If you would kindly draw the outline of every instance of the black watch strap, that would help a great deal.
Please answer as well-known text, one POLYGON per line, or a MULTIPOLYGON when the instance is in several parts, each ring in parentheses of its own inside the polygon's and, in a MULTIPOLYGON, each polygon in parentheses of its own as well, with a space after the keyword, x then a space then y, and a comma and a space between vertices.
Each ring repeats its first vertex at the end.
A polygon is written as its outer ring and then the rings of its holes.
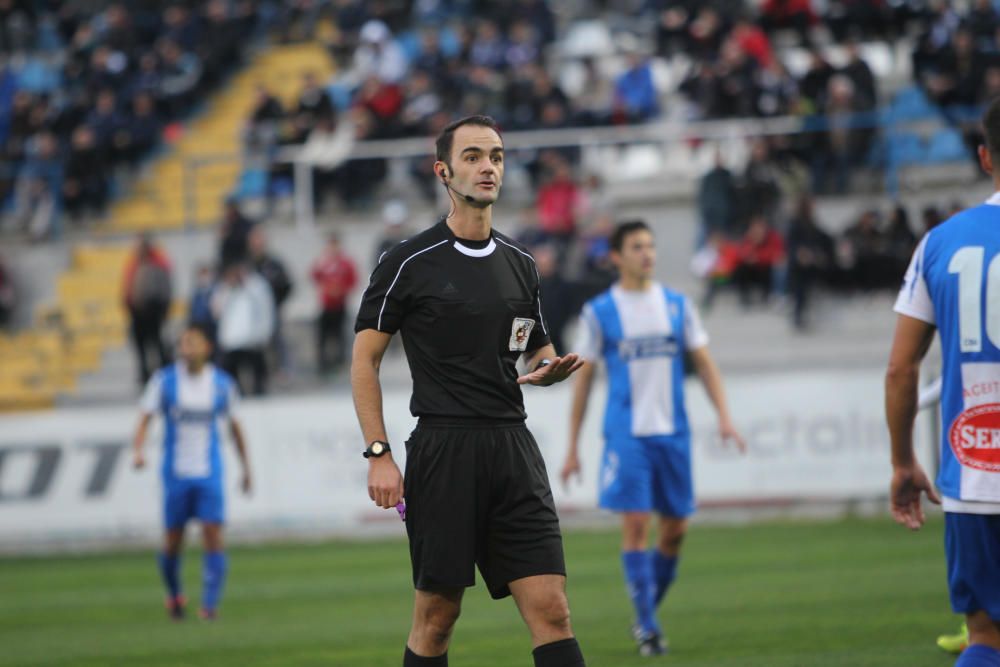
POLYGON ((377 458, 382 456, 386 453, 391 451, 391 448, 388 442, 376 440, 369 444, 363 454, 364 458, 377 458))

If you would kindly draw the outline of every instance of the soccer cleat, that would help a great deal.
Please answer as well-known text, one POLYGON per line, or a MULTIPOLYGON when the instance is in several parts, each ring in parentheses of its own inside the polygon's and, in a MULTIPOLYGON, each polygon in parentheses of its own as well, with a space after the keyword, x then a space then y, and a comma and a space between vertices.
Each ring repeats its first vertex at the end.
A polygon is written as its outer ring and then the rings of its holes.
POLYGON ((667 648, 665 643, 659 634, 653 633, 648 633, 641 636, 638 640, 638 651, 640 656, 647 657, 662 655, 667 654, 667 648))
POLYGON ((952 635, 942 635, 937 638, 937 646, 946 652, 952 654, 960 654, 968 645, 969 637, 967 624, 963 622, 959 633, 952 635))
POLYGON ((165 605, 169 616, 172 620, 177 621, 183 620, 185 617, 186 600, 183 595, 179 595, 173 598, 167 598, 165 605))
POLYGON ((218 613, 216 609, 208 609, 203 607, 199 611, 199 617, 204 621, 215 621, 218 617, 218 613))

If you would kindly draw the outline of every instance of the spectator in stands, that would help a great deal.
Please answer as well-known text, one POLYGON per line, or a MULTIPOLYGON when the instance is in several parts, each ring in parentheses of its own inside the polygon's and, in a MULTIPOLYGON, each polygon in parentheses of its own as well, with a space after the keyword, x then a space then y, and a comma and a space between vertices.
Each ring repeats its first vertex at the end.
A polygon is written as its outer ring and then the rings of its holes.
POLYGON ((87 212, 99 215, 104 209, 108 193, 108 174, 103 154, 97 150, 94 132, 87 125, 80 125, 73 133, 70 152, 65 166, 65 176, 62 188, 62 192, 66 210, 69 215, 77 219, 87 212))
POLYGON ((754 73, 754 81, 756 90, 755 111, 756 115, 763 117, 782 116, 793 112, 793 105, 798 101, 798 85, 779 59, 773 58, 767 66, 756 69, 754 73))
POLYGON ((830 0, 825 16, 825 20, 838 43, 843 42, 851 38, 870 36, 883 36, 887 34, 890 19, 888 13, 888 4, 882 0, 830 0))
POLYGON ((15 221, 22 227, 27 229, 32 238, 39 240, 46 237, 57 239, 61 236, 61 219, 63 168, 63 160, 60 153, 58 140, 52 132, 44 131, 39 133, 26 142, 25 161, 19 173, 15 196, 15 221))
POLYGON ((840 252, 842 264, 847 271, 853 286, 867 292, 889 287, 898 287, 901 276, 895 276, 896 270, 888 260, 888 239, 880 228, 880 216, 878 210, 867 210, 861 214, 857 222, 846 229, 842 237, 840 252))
POLYGON ((755 85, 754 81, 755 63, 734 40, 726 40, 723 44, 717 64, 710 70, 712 85, 709 90, 711 105, 706 111, 710 118, 725 118, 751 116, 754 110, 755 101, 753 93, 755 85))
POLYGON ((264 278, 248 268, 246 261, 234 261, 222 268, 222 278, 212 294, 212 311, 218 324, 217 335, 223 368, 235 379, 243 394, 264 395, 267 391, 269 373, 266 358, 266 353, 274 332, 275 320, 274 302, 270 288, 264 278))
POLYGON ((753 216, 763 216, 769 221, 774 220, 781 204, 781 191, 779 169, 771 153, 767 139, 762 138, 752 141, 750 153, 739 187, 740 210, 736 213, 741 230, 753 216))
POLYGON ((815 112, 819 111, 826 97, 830 79, 836 74, 836 70, 825 58, 819 48, 813 48, 809 53, 810 60, 808 69, 799 82, 799 91, 809 111, 815 112))
POLYGON ((249 157, 263 157, 270 158, 280 136, 281 124, 285 117, 285 112, 280 101, 272 94, 263 83, 258 83, 255 87, 254 101, 252 109, 243 129, 243 135, 244 149, 249 157))
POLYGON ((159 144, 162 127, 162 122, 156 110, 155 100, 150 93, 137 93, 133 99, 131 116, 126 120, 123 131, 119 132, 118 150, 134 170, 142 158, 146 156, 159 144))
POLYGON ((402 83, 407 73, 409 64, 402 49, 394 39, 389 27, 382 20, 370 20, 363 25, 359 34, 359 46, 355 51, 351 70, 343 76, 340 82, 352 87, 369 78, 374 77, 388 84, 397 84, 402 83))
POLYGON ((118 112, 116 98, 113 92, 109 89, 101 91, 97 96, 95 109, 87 116, 86 123, 93 133, 96 150, 100 153, 104 162, 111 165, 120 157, 116 145, 117 135, 125 128, 125 118, 118 112))
POLYGON ((735 216, 736 184, 732 173, 725 165, 721 151, 718 147, 715 151, 715 166, 703 176, 698 189, 698 205, 700 226, 696 244, 698 248, 702 247, 710 236, 716 232, 727 234, 732 230, 735 216))
POLYGON ((251 230, 248 239, 250 265, 267 283, 270 289, 274 306, 274 324, 270 347, 278 369, 285 374, 291 371, 291 362, 289 350, 283 335, 283 318, 282 309, 292 292, 294 285, 290 275, 282 261, 269 250, 265 229, 258 225, 251 230))
POLYGON ((234 198, 230 198, 225 201, 222 226, 220 228, 219 260, 220 266, 228 266, 245 261, 249 254, 249 236, 256 223, 246 216, 240 208, 238 201, 234 198))
POLYGON ((506 65, 506 58, 507 44, 497 24, 490 20, 480 20, 476 28, 475 37, 469 55, 469 61, 471 65, 484 67, 494 70, 500 70, 506 65))
POLYGON ((759 213, 751 217, 747 230, 739 245, 740 261, 733 274, 733 280, 739 291, 741 303, 745 306, 750 305, 753 292, 758 290, 761 302, 767 303, 773 288, 775 271, 784 258, 784 243, 780 235, 770 224, 767 217, 759 213))
POLYGON ((870 67, 862 58, 857 41, 852 40, 845 45, 845 56, 848 62, 838 71, 852 82, 857 98, 857 107, 862 110, 868 110, 876 108, 878 101, 878 94, 876 80, 870 67))
POLYGON ((671 57, 675 54, 687 51, 687 38, 690 24, 693 19, 693 13, 699 4, 691 0, 668 0, 659 3, 657 19, 658 19, 656 36, 657 54, 666 57, 671 57))
POLYGON ((193 103, 195 90, 201 81, 203 70, 202 63, 195 53, 183 50, 179 44, 169 39, 164 39, 159 44, 157 50, 161 63, 161 77, 158 97, 168 110, 170 116, 176 118, 193 103))
POLYGON ((303 76, 303 89, 299 96, 295 111, 297 115, 307 118, 310 125, 314 125, 322 119, 335 120, 335 113, 334 106, 328 93, 320 87, 315 72, 307 71, 303 76))
POLYGON ((574 123, 583 126, 597 126, 606 125, 610 122, 614 101, 614 87, 609 78, 599 68, 597 61, 593 58, 584 58, 581 63, 584 69, 584 77, 580 92, 572 99, 571 104, 574 123))
POLYGON ((440 91, 446 88, 449 80, 447 59, 441 48, 438 30, 434 29, 423 29, 421 33, 421 40, 420 49, 413 61, 412 66, 414 70, 425 72, 431 79, 434 88, 440 91))
POLYGON ((813 201, 810 196, 803 196, 798 201, 795 213, 790 222, 787 237, 788 269, 789 288, 793 303, 793 325, 801 331, 807 324, 806 317, 812 293, 818 283, 822 283, 834 266, 834 242, 831 236, 821 229, 816 220, 813 201))
POLYGON ((399 86, 382 80, 374 76, 366 79, 356 93, 353 103, 355 109, 361 108, 370 112, 370 118, 373 123, 371 134, 371 138, 391 138, 399 134, 398 130, 400 120, 399 116, 404 100, 402 90, 399 86))
POLYGON ((560 270, 558 250, 551 246, 545 245, 532 249, 539 277, 542 315, 553 344, 559 349, 566 349, 563 333, 572 316, 579 311, 583 304, 578 298, 572 284, 565 279, 560 270))
POLYGON ((615 81, 615 114, 621 121, 630 123, 645 121, 657 116, 660 110, 659 95, 655 85, 649 60, 642 52, 637 41, 634 37, 624 43, 626 69, 615 81))
POLYGON ((427 130, 429 118, 440 110, 442 106, 440 97, 435 89, 430 75, 425 71, 417 69, 412 72, 405 86, 405 101, 400 114, 400 122, 404 133, 409 135, 424 136, 429 134, 427 130))
POLYGON ((138 237, 135 249, 127 261, 123 278, 123 301, 130 318, 130 331, 138 362, 140 386, 145 386, 153 371, 169 363, 170 355, 163 338, 163 327, 167 319, 172 298, 171 263, 165 251, 157 246, 149 234, 143 234, 138 237))
POLYGON ((540 54, 540 45, 537 33, 530 23, 522 19, 514 22, 509 29, 509 40, 505 53, 504 60, 506 68, 516 68, 522 65, 538 61, 540 54))
POLYGON ((870 151, 873 138, 873 130, 859 123, 856 114, 863 110, 861 102, 856 95, 854 84, 846 76, 838 74, 829 80, 828 97, 823 109, 826 115, 827 131, 817 134, 813 152, 813 190, 817 193, 826 193, 829 179, 832 174, 833 192, 843 194, 848 190, 850 169, 861 163, 870 151))
POLYGON ((558 247, 561 253, 569 242, 576 230, 576 217, 580 201, 580 190, 575 180, 569 163, 560 157, 554 156, 547 170, 547 175, 538 191, 536 201, 540 228, 546 235, 547 239, 558 247))
POLYGON ((407 238, 410 232, 406 225, 409 215, 407 207, 403 200, 394 199, 387 202, 382 209, 383 232, 377 244, 373 265, 377 265, 384 254, 407 238))
POLYGON ((694 274, 705 281, 705 291, 701 300, 701 306, 706 311, 711 308, 720 289, 731 281, 741 262, 741 246, 731 240, 724 232, 716 231, 711 234, 704 245, 694 255, 691 262, 691 269, 694 274))
POLYGON ((891 212, 886 231, 887 253, 887 260, 892 266, 887 268, 890 273, 903 277, 917 243, 917 238, 911 227, 907 210, 901 205, 897 204, 891 212))
MULTIPOLYGON (((384 158, 352 158, 334 170, 331 180, 334 188, 341 200, 348 206, 354 208, 364 208, 373 201, 375 191, 388 174, 388 164, 384 158)), ((349 123, 354 135, 354 140, 359 142, 375 138, 376 125, 373 113, 362 107, 356 107, 350 111, 349 123)))
POLYGON ((817 17, 813 11, 811 0, 764 0, 760 10, 761 12, 760 21, 761 25, 769 34, 779 29, 793 29, 798 35, 801 46, 806 46, 811 43, 810 34, 810 29, 817 21, 817 17))
POLYGON ((216 283, 216 276, 212 266, 203 262, 196 267, 194 288, 189 301, 188 321, 206 327, 214 344, 216 337, 217 323, 212 308, 212 296, 216 283))
POLYGON ((311 274, 319 294, 321 310, 317 325, 317 356, 318 372, 324 375, 334 370, 345 362, 347 358, 345 335, 345 311, 347 299, 357 283, 357 273, 353 260, 342 252, 339 236, 331 235, 322 255, 313 263, 311 274), (333 347, 332 355, 330 351, 331 342, 333 347))
POLYGON ((11 273, 6 265, 2 256, 0 256, 0 329, 7 328, 11 323, 16 304, 16 294, 11 273))

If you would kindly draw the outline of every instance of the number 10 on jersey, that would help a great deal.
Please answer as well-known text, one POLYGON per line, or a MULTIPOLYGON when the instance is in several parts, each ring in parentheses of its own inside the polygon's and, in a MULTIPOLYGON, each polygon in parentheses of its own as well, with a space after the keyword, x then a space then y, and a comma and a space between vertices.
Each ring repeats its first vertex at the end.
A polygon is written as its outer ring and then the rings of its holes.
POLYGON ((949 273, 958 274, 959 302, 959 328, 961 352, 978 352, 982 350, 983 315, 982 299, 985 292, 986 303, 985 312, 986 319, 985 334, 995 347, 1000 347, 1000 254, 994 255, 988 265, 985 291, 981 288, 985 258, 985 249, 981 246, 965 246, 956 251, 952 257, 948 267, 949 273))

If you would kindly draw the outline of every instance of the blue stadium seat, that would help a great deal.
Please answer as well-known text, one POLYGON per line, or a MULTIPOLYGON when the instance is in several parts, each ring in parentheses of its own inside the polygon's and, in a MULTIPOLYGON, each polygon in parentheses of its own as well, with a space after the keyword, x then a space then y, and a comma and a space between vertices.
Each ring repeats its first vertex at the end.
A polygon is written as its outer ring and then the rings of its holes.
POLYGON ((888 111, 891 120, 897 121, 912 120, 927 120, 936 118, 940 116, 940 112, 930 101, 921 89, 914 84, 899 91, 893 100, 888 111))
POLYGON ((942 128, 931 137, 926 156, 928 162, 937 164, 970 160, 970 154, 960 133, 953 128, 942 128))
POLYGON ((248 168, 243 171, 233 196, 237 199, 257 198, 266 196, 268 192, 268 174, 266 170, 257 168, 248 168))
POLYGON ((55 91, 60 84, 60 76, 59 71, 39 58, 33 58, 26 61, 17 72, 19 87, 34 93, 43 93, 55 91))
POLYGON ((912 132, 899 131, 890 133, 887 138, 887 152, 890 164, 898 166, 925 163, 927 155, 927 151, 920 136, 912 132))

